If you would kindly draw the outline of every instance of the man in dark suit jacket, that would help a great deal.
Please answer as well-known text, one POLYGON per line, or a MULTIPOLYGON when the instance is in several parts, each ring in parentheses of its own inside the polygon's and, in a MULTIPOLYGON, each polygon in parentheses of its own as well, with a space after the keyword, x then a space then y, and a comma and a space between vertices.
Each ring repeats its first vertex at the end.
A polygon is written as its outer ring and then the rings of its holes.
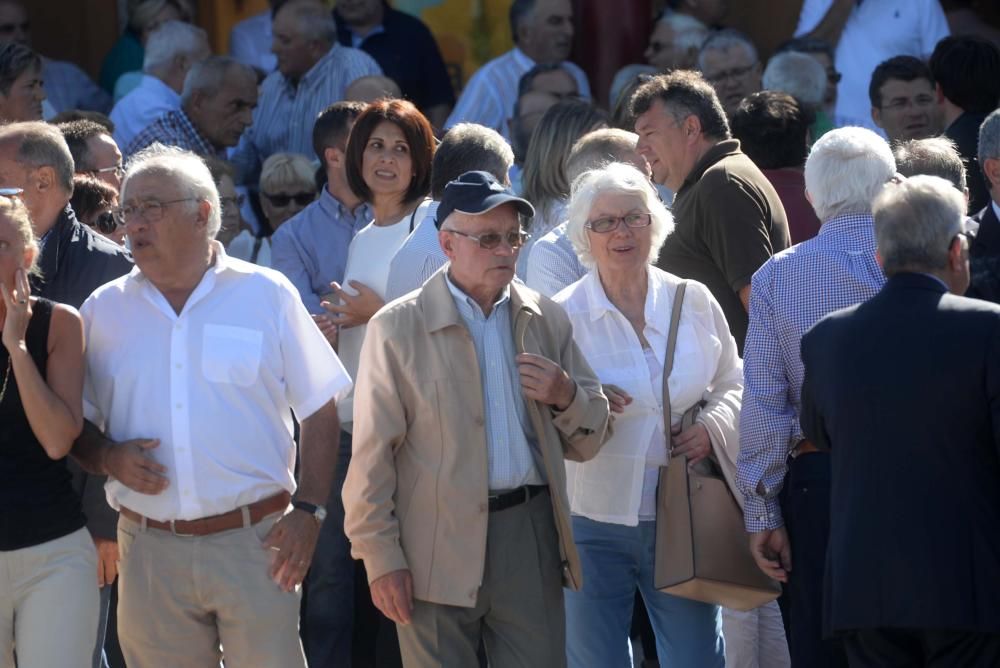
POLYGON ((980 167, 989 187, 989 202, 972 218, 979 224, 979 228, 970 246, 971 285, 966 295, 1000 304, 1000 109, 986 117, 979 130, 979 142, 978 157, 980 167))
POLYGON ((889 280, 881 292, 863 304, 837 312, 820 321, 801 341, 805 375, 802 393, 802 428, 817 447, 832 449, 831 530, 825 575, 825 626, 828 634, 842 634, 851 666, 1000 666, 1000 306, 963 297, 969 278, 966 240, 962 230, 966 201, 950 184, 938 177, 917 176, 887 189, 875 202, 874 217, 880 261, 889 280))

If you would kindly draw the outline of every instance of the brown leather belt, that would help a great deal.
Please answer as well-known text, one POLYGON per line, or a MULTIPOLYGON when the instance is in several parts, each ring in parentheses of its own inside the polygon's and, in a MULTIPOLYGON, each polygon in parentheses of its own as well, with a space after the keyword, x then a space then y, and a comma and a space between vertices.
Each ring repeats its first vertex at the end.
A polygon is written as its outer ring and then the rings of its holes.
MULTIPOLYGON (((120 513, 127 518, 140 524, 145 520, 146 527, 167 531, 179 536, 203 536, 244 527, 243 511, 241 507, 225 513, 192 520, 173 520, 164 522, 144 517, 140 514, 126 507, 120 507, 120 513)), ((290 503, 290 495, 286 490, 280 493, 245 506, 249 514, 250 524, 254 525, 269 515, 285 510, 290 503)))
POLYGON ((795 458, 804 454, 821 452, 822 451, 809 441, 810 440, 803 439, 794 447, 791 453, 792 458, 795 458))

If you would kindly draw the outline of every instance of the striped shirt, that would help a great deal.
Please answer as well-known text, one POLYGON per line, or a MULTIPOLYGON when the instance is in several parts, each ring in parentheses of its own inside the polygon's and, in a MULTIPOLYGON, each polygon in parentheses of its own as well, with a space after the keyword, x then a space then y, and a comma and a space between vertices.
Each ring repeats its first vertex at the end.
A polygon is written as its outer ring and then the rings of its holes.
POLYGON ((433 201, 428 206, 426 214, 391 260, 385 298, 388 302, 419 288, 448 261, 440 245, 438 239, 438 231, 435 220, 439 202, 433 201))
POLYGON ((73 63, 42 58, 43 68, 42 77, 47 99, 55 112, 78 109, 89 110, 106 113, 110 110, 112 101, 110 96, 102 89, 81 69, 73 63))
POLYGON ((564 222, 538 240, 534 245, 527 263, 525 282, 529 287, 550 298, 586 275, 588 270, 581 263, 567 234, 567 223, 564 222))
POLYGON ((459 313, 466 325, 473 341, 479 365, 485 414, 485 426, 488 455, 489 491, 503 491, 530 484, 543 484, 542 469, 535 460, 533 453, 538 451, 533 429, 527 415, 515 354, 512 330, 509 286, 505 287, 488 316, 484 314, 478 303, 456 286, 446 274, 447 283, 459 313))
MULTIPOLYGON (((446 130, 461 122, 477 123, 494 129, 509 141, 510 137, 507 121, 513 116, 513 109, 517 99, 520 78, 537 64, 516 47, 510 51, 488 62, 473 74, 445 125, 446 130)), ((560 63, 576 80, 580 96, 585 99, 591 99, 589 83, 585 73, 576 65, 568 60, 560 63)))
POLYGON ((313 156, 312 132, 316 116, 331 104, 343 100, 346 87, 359 77, 383 74, 378 64, 367 54, 359 50, 335 44, 295 85, 278 70, 268 75, 261 85, 258 103, 253 115, 253 124, 243 133, 239 145, 231 152, 231 160, 237 169, 241 183, 256 183, 261 163, 274 153, 291 152, 313 156))
POLYGON ((871 214, 837 216, 825 222, 816 237, 773 256, 752 276, 748 330, 744 353, 744 372, 745 384, 740 426, 740 451, 737 463, 737 484, 745 497, 745 525, 750 532, 776 528, 783 524, 777 496, 783 485, 790 451, 803 437, 799 423, 803 368, 800 352, 801 336, 828 313, 866 301, 881 289, 886 280, 875 258, 876 245, 871 214))
POLYGON ((173 146, 190 151, 201 156, 208 156, 225 159, 225 151, 212 146, 198 131, 181 108, 164 114, 138 134, 131 144, 124 148, 123 153, 126 160, 134 154, 155 143, 159 143, 168 146, 173 146))

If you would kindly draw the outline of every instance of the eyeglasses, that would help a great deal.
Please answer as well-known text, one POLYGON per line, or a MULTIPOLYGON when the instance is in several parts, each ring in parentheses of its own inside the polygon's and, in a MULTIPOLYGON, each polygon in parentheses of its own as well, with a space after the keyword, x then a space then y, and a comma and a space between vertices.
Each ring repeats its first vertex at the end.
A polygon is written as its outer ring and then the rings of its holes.
POLYGON ((113 166, 97 169, 90 170, 85 173, 94 174, 102 174, 112 172, 120 179, 125 175, 125 170, 122 164, 118 164, 113 166))
POLYGON ((612 232, 618 229, 622 222, 629 228, 642 228, 651 225, 651 213, 633 213, 618 217, 607 217, 585 222, 584 227, 589 229, 593 232, 603 234, 612 232))
POLYGON ((169 205, 182 202, 195 201, 201 201, 197 198, 189 197, 165 201, 149 200, 133 205, 127 205, 113 210, 113 214, 119 225, 124 225, 138 216, 144 221, 148 223, 155 223, 162 219, 164 211, 169 205))
POLYGON ((274 206, 280 208, 287 207, 292 200, 298 205, 303 207, 313 202, 315 198, 315 193, 307 192, 303 192, 292 194, 272 194, 261 192, 270 202, 274 206))
POLYGON ((719 84, 728 79, 740 79, 747 75, 759 64, 755 62, 747 66, 731 69, 712 74, 705 73, 705 78, 713 84, 719 84))
POLYGON ((110 234, 116 231, 122 225, 115 217, 114 213, 111 211, 105 211, 98 215, 94 220, 92 226, 98 231, 104 234, 110 234))
POLYGON ((224 197, 220 198, 220 203, 223 208, 235 206, 238 207, 242 207, 245 202, 246 198, 245 194, 239 194, 233 197, 224 197))
POLYGON ((491 232, 480 235, 475 235, 469 234, 453 229, 443 229, 442 231, 456 234, 470 239, 477 242, 482 249, 489 250, 495 250, 503 240, 513 250, 517 250, 523 246, 531 236, 522 230, 511 231, 504 235, 496 232, 491 232))

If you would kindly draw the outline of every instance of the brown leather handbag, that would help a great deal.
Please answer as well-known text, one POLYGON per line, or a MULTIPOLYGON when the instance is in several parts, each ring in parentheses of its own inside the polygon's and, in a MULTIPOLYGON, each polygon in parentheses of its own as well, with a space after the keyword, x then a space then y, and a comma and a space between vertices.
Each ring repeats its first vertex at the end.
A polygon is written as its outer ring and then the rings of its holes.
MULTIPOLYGON (((671 456, 670 465, 660 469, 657 496, 656 535, 654 573, 654 587, 660 591, 681 597, 743 611, 751 610, 778 598, 781 584, 762 573, 752 557, 740 507, 728 486, 713 454, 692 467, 687 466, 687 456, 671 456)), ((678 325, 687 282, 679 284, 674 298, 663 373, 663 412, 668 451, 672 448, 670 399, 668 381, 673 364, 678 325)), ((693 424, 702 405, 698 404, 684 414, 681 425, 682 431, 693 424)))

